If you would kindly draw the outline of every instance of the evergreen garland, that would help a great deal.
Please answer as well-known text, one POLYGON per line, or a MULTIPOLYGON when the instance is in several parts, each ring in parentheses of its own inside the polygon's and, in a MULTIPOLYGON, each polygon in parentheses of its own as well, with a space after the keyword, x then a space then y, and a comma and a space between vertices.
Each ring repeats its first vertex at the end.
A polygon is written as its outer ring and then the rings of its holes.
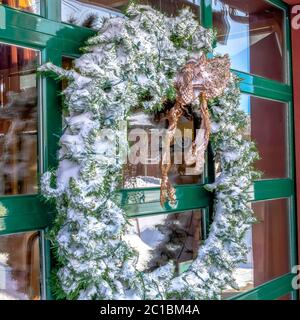
MULTIPOLYGON (((210 102, 210 109, 213 126, 211 141, 215 154, 220 158, 222 171, 214 184, 205 187, 215 192, 214 219, 208 239, 200 248, 198 256, 186 272, 178 276, 171 262, 150 272, 139 272, 136 268, 138 254, 126 236, 132 232, 127 216, 118 203, 117 194, 122 171, 122 154, 115 155, 115 134, 104 134, 103 129, 118 131, 121 121, 125 121, 133 107, 141 106, 147 112, 156 112, 163 109, 164 100, 175 98, 174 75, 189 59, 212 51, 213 33, 203 28, 188 9, 182 10, 178 17, 169 17, 147 6, 131 5, 127 11, 127 16, 104 19, 99 33, 88 40, 84 55, 76 60, 74 70, 64 70, 49 63, 39 68, 43 72, 50 72, 69 81, 69 85, 64 92, 68 114, 65 119, 65 130, 60 140, 59 165, 57 171, 45 173, 42 178, 42 192, 47 198, 55 201, 57 213, 51 234, 58 262, 58 269, 55 275, 56 298, 78 299, 220 299, 222 291, 229 285, 234 286, 233 271, 245 258, 248 250, 244 240, 245 233, 254 221, 253 213, 249 204, 251 196, 248 191, 256 174, 251 163, 258 157, 253 143, 244 138, 242 133, 247 125, 247 117, 239 108, 240 93, 238 81, 233 75, 226 91, 221 98, 210 102)), ((127 149, 126 136, 118 132, 119 145, 127 149)))

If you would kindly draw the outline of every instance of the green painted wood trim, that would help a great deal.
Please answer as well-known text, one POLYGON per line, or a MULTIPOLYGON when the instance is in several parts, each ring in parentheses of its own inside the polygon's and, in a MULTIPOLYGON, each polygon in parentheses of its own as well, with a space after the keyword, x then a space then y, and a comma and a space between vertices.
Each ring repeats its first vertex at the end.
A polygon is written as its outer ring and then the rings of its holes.
POLYGON ((212 0, 201 0, 200 5, 200 17, 201 25, 207 28, 211 28, 213 27, 212 10, 212 0))
MULTIPOLYGON (((42 136, 42 142, 40 145, 40 153, 42 157, 42 173, 49 169, 57 167, 58 162, 57 157, 58 143, 62 130, 62 119, 61 108, 57 106, 61 106, 61 97, 59 94, 61 90, 61 84, 52 78, 43 76, 41 77, 42 85, 42 97, 40 133, 42 136)), ((48 49, 48 48, 42 51, 42 63, 50 61, 59 66, 61 66, 61 53, 53 49, 48 49)))
POLYGON ((88 34, 78 32, 78 38, 81 38, 80 42, 81 44, 79 48, 78 42, 70 40, 67 38, 63 39, 64 35, 69 36, 68 33, 74 34, 67 28, 63 29, 59 32, 57 37, 35 31, 29 30, 25 30, 21 28, 17 28, 12 26, 7 26, 7 29, 0 29, 0 42, 5 42, 16 45, 32 48, 38 49, 49 48, 55 48, 59 51, 67 53, 76 54, 80 54, 80 49, 84 42, 89 36, 88 34))
POLYGON ((293 291, 292 284, 292 280, 295 274, 288 274, 281 277, 271 281, 265 283, 247 292, 232 297, 227 300, 274 300, 279 298, 293 291))
POLYGON ((272 200, 270 199, 286 198, 291 197, 294 193, 294 184, 293 180, 289 179, 276 179, 272 180, 265 180, 255 181, 254 186, 254 197, 253 201, 272 200))
MULTIPOLYGON (((168 206, 165 208, 161 208, 159 200, 160 192, 159 188, 121 190, 120 197, 123 207, 131 217, 144 215, 169 213, 207 207, 213 195, 204 189, 203 185, 186 185, 184 186, 177 186, 176 191, 178 202, 177 206, 173 207, 168 206), (135 201, 129 200, 135 197, 135 201)), ((39 215, 39 226, 43 215, 49 211, 51 217, 53 211, 49 210, 49 204, 46 204, 42 198, 38 195, 25 195, 23 196, 12 196, 0 197, 0 202, 7 208, 8 212, 5 218, 9 218, 10 221, 32 214, 36 216, 39 215)), ((265 180, 255 182, 254 191, 255 189, 255 197, 254 201, 269 200, 275 198, 286 198, 291 196, 293 192, 292 181, 287 178, 282 180, 265 180)), ((45 215, 46 219, 45 224, 49 222, 48 214, 45 215)), ((38 226, 33 224, 34 228, 38 226)), ((57 161, 54 157, 53 160, 57 161)))
POLYGON ((15 215, 14 217, 10 216, 6 217, 0 217, 0 235, 10 234, 35 230, 40 230, 50 226, 54 215, 51 215, 47 209, 45 214, 41 210, 38 214, 34 213, 31 213, 27 215, 21 214, 23 215, 15 215))
POLYGON ((54 48, 63 52, 68 52, 79 53, 79 49, 87 38, 95 34, 95 31, 88 29, 54 21, 35 15, 16 10, 0 5, 2 13, 6 18, 6 24, 4 29, 0 29, 0 41, 7 41, 14 44, 36 48, 54 48))
POLYGON ((160 204, 160 189, 158 188, 139 190, 122 190, 121 195, 121 202, 122 206, 127 213, 129 217, 138 217, 150 215, 167 214, 208 207, 211 196, 208 191, 206 191, 202 185, 192 185, 190 186, 186 185, 184 186, 177 186, 176 191, 177 203, 173 206, 167 205, 163 208, 160 204), (134 201, 130 200, 134 198, 134 201))
POLYGON ((61 0, 43 0, 42 5, 42 9, 44 6, 44 12, 43 16, 47 19, 59 22, 61 21, 61 0))
MULTIPOLYGON (((290 178, 294 180, 294 188, 295 190, 293 195, 290 199, 289 231, 290 255, 290 266, 299 265, 298 247, 297 236, 297 214, 296 199, 297 193, 296 188, 295 173, 296 169, 295 164, 295 139, 294 116, 294 101, 292 100, 288 105, 288 129, 289 141, 288 145, 289 163, 289 174, 290 178)), ((286 57, 289 69, 288 70, 289 82, 293 88, 293 78, 292 55, 292 48, 291 43, 292 39, 291 32, 291 23, 290 19, 289 8, 287 8, 286 13, 287 11, 285 23, 286 33, 286 57)), ((291 292, 292 299, 296 300, 299 299, 299 290, 295 291, 295 290, 291 292)))
MULTIPOLYGON (((206 208, 211 205, 211 201, 213 198, 213 194, 205 190, 204 185, 182 185, 176 187, 177 204, 173 207, 167 205, 164 209, 161 207, 159 198, 160 196, 160 189, 158 188, 132 189, 120 191, 121 205, 130 217, 138 217, 159 214, 166 214, 200 208, 206 208)), ((255 181, 254 186, 254 196, 253 201, 264 201, 283 198, 290 198, 294 193, 294 184, 292 179, 275 179, 273 180, 265 180, 255 181)))
POLYGON ((2 6, 0 6, 0 29, 5 29, 6 27, 6 15, 5 8, 2 6))
POLYGON ((50 225, 52 220, 54 216, 54 211, 49 204, 46 204, 44 200, 38 195, 23 195, 25 196, 20 196, 0 197, 0 202, 7 210, 7 214, 0 216, 0 235, 8 233, 13 233, 34 230, 42 229, 50 225))
POLYGON ((278 7, 285 10, 289 11, 289 5, 285 3, 281 0, 265 0, 265 1, 277 6, 278 7))
POLYGON ((45 201, 43 201, 41 196, 37 195, 14 195, 10 196, 1 196, 0 199, 0 203, 7 209, 7 213, 6 214, 1 216, 2 217, 12 217, 16 215, 20 216, 21 215, 35 214, 39 213, 40 206, 41 206, 46 209, 45 201))
POLYGON ((252 94, 264 98, 281 101, 285 102, 289 102, 293 101, 293 90, 290 85, 271 80, 254 75, 243 72, 232 70, 237 76, 241 79, 240 88, 243 93, 252 94))

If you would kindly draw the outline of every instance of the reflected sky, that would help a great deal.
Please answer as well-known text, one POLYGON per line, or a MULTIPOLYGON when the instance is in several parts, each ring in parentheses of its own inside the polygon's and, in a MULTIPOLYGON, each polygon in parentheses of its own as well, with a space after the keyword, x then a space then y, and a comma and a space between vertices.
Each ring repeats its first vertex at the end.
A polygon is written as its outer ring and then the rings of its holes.
POLYGON ((112 16, 121 15, 120 13, 114 10, 110 10, 102 7, 98 7, 95 5, 79 2, 81 1, 73 0, 62 0, 62 5, 61 9, 62 21, 67 22, 72 18, 76 18, 77 22, 76 24, 82 24, 82 23, 85 19, 85 18, 91 14, 97 14, 98 18, 104 17, 108 17, 112 16))
MULTIPOLYGON (((230 17, 228 13, 226 15, 227 21, 230 26, 229 34, 227 34, 225 44, 218 42, 216 49, 215 49, 217 53, 222 54, 226 54, 230 51, 230 55, 232 63, 232 68, 236 70, 242 70, 246 72, 250 72, 250 52, 249 48, 250 44, 249 29, 249 25, 236 22, 230 17)), ((213 12, 221 12, 222 8, 220 2, 213 1, 213 12)), ((247 14, 237 10, 237 14, 243 17, 247 17, 247 14)), ((225 36, 223 34, 220 36, 225 36)))
POLYGON ((251 113, 251 109, 250 96, 245 94, 243 94, 241 95, 240 104, 240 108, 248 115, 252 114, 251 113))

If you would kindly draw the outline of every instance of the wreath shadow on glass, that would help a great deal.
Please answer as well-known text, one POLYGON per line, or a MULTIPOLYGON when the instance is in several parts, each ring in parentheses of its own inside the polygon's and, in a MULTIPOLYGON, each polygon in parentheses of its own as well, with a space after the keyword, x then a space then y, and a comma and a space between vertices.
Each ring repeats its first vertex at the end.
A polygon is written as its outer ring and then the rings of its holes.
MULTIPOLYGON (((65 126, 60 142, 58 169, 43 174, 41 185, 42 193, 46 198, 54 200, 57 211, 52 230, 49 235, 52 240, 58 266, 54 276, 56 298, 84 299, 220 299, 222 291, 229 286, 236 287, 232 271, 245 260, 248 252, 245 235, 255 220, 249 203, 251 199, 250 187, 257 174, 253 168, 253 163, 258 157, 255 146, 243 133, 248 124, 248 117, 239 107, 240 93, 238 80, 230 71, 230 62, 228 56, 218 56, 208 59, 207 55, 212 52, 213 32, 200 26, 195 16, 187 9, 182 10, 177 17, 169 17, 147 6, 130 5, 124 17, 104 18, 99 33, 88 40, 82 56, 75 60, 73 70, 65 70, 48 62, 40 68, 40 72, 53 74, 68 81, 69 85, 63 92, 66 107, 65 126), (206 148, 210 140, 215 155, 219 160, 220 172, 215 182, 204 187, 214 193, 214 219, 208 236, 186 271, 179 274, 175 265, 171 261, 140 271, 137 266, 146 249, 138 243, 136 229, 120 204, 118 191, 123 168, 122 157, 128 148, 127 133, 120 130, 122 124, 137 107, 150 114, 165 113, 168 123, 166 145, 173 143, 175 130, 181 117, 186 115, 188 107, 196 110, 202 119, 200 129, 188 151, 188 162, 195 165, 194 169, 199 175, 203 171, 206 148), (166 103, 173 105, 169 110, 164 110, 166 103), (116 154, 116 136, 119 150, 116 154)), ((167 153, 162 153, 160 205, 176 205, 176 192, 167 177, 171 166, 167 153)), ((168 231, 176 220, 163 224, 168 231)))

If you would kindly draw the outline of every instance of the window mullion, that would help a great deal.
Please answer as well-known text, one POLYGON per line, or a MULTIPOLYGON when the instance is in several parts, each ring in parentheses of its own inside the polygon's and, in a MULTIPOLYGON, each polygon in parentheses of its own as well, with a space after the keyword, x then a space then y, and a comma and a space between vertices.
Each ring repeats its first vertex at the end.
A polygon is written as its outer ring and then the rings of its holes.
POLYGON ((212 0, 201 0, 200 11, 200 18, 202 26, 206 27, 207 28, 212 28, 213 26, 212 6, 212 0))
POLYGON ((59 22, 61 22, 61 0, 43 0, 41 4, 41 11, 44 17, 47 19, 59 22))

